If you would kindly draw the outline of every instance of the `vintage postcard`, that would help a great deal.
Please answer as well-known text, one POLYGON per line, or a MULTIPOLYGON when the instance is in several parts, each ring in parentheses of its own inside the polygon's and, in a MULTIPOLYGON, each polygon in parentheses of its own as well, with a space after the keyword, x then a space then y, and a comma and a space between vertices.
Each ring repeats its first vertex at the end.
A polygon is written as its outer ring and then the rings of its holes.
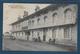
POLYGON ((51 4, 49 4, 45 3, 47 4, 29 3, 3 3, 3 35, 2 50, 5 51, 63 51, 61 52, 66 51, 64 52, 76 51, 77 49, 77 25, 78 5, 76 4, 53 4, 55 3, 51 4))

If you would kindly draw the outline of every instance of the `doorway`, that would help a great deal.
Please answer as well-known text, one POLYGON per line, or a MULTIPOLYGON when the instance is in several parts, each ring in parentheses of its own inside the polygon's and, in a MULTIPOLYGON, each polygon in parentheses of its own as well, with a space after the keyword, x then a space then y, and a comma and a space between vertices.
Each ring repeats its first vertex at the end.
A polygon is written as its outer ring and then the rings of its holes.
POLYGON ((43 41, 46 41, 46 37, 47 36, 43 35, 43 41))
POLYGON ((27 40, 29 40, 30 32, 31 31, 25 31, 25 35, 27 36, 27 40))
POLYGON ((47 29, 43 29, 43 41, 47 41, 46 40, 47 29))

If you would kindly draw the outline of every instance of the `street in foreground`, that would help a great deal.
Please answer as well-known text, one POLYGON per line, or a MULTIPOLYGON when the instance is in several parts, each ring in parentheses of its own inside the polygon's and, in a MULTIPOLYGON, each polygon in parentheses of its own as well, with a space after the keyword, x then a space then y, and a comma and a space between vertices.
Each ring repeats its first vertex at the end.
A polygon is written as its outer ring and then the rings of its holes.
POLYGON ((57 46, 44 43, 34 42, 26 41, 14 40, 8 39, 4 39, 3 42, 3 50, 6 51, 69 51, 69 50, 59 47, 57 47, 57 46))

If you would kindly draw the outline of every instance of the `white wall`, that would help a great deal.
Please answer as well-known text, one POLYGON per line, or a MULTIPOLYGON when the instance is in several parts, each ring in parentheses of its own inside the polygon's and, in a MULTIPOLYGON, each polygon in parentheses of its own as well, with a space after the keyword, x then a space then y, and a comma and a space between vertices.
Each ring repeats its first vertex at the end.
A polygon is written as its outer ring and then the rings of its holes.
POLYGON ((76 44, 77 42, 77 36, 78 32, 77 34, 78 29, 77 31, 77 25, 74 25, 72 28, 72 42, 73 40, 76 44))
MULTIPOLYGON (((53 26, 62 25, 66 24, 75 23, 76 19, 77 9, 77 5, 69 5, 65 7, 60 7, 57 9, 53 11, 49 11, 48 13, 44 14, 41 15, 37 17, 36 16, 33 18, 29 20, 34 20, 35 21, 34 25, 29 26, 29 29, 39 28, 44 27, 50 26, 48 27, 53 26), (73 14, 72 18, 73 16, 72 20, 68 19, 65 19, 64 12, 67 8, 71 8, 73 12, 72 16, 73 14), (54 15, 52 14, 56 12, 57 14, 57 16, 54 20, 54 24, 53 21, 52 19, 53 19, 52 15, 54 15), (47 16, 47 22, 44 23, 44 16, 47 16), (40 23, 38 25, 37 20, 39 17, 40 19, 40 23), (69 20, 70 20, 70 21, 69 22, 69 20)), ((19 30, 21 30, 22 28, 22 26, 26 26, 28 24, 28 20, 25 21, 21 23, 20 24, 20 29, 18 27, 17 29, 15 25, 14 24, 15 29, 14 27, 14 31, 19 30)), ((16 25, 17 25, 17 24, 16 23, 16 25)), ((12 30, 13 30, 13 29, 12 28, 12 30)))

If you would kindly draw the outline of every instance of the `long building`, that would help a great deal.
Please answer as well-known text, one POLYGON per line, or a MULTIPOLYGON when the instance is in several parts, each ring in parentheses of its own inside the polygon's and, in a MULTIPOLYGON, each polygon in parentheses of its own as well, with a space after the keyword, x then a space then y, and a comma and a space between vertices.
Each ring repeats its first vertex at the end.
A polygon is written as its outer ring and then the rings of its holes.
POLYGON ((50 5, 42 9, 41 10, 38 6, 35 8, 35 12, 33 14, 29 15, 28 16, 28 12, 24 11, 24 15, 23 18, 20 19, 20 16, 19 19, 19 20, 11 24, 12 28, 12 35, 16 37, 16 39, 27 40, 25 41, 29 40, 28 41, 40 40, 42 42, 47 42, 54 41, 54 39, 56 44, 57 44, 72 45, 70 46, 77 45, 77 16, 78 8, 76 4, 53 4, 51 5, 50 5))

